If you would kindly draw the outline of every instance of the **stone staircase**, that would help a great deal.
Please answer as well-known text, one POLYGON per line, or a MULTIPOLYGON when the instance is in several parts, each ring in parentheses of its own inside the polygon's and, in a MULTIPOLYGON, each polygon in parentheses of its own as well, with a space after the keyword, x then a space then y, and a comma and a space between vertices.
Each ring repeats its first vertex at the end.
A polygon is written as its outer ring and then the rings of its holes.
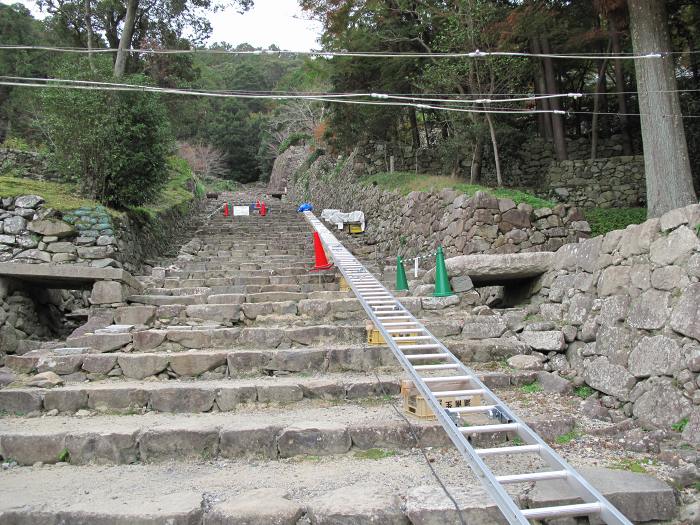
MULTIPOLYGON (((432 463, 457 500, 466 523, 504 523, 498 511, 435 421, 412 419, 413 433, 396 410, 402 373, 387 347, 368 345, 364 312, 352 293, 341 291, 335 270, 312 273, 313 253, 309 227, 291 207, 272 204, 266 217, 206 218, 221 202, 211 203, 176 258, 161 261, 148 276, 138 276, 145 291, 109 308, 92 308, 88 322, 64 341, 55 341, 6 359, 6 386, 0 390, 0 453, 4 465, 0 481, 0 523, 297 524, 377 523, 400 524, 459 523, 454 507, 433 478, 418 447, 426 449, 432 463)), ((522 400, 521 387, 537 380, 537 371, 518 371, 504 365, 506 357, 531 353, 531 348, 512 335, 525 316, 524 310, 493 312, 430 297, 404 297, 404 304, 464 360, 474 365, 487 385, 502 394, 546 440, 553 442, 582 425, 594 424, 581 415, 575 398, 552 395, 522 400)), ((670 486, 646 475, 594 468, 586 472, 590 480, 636 521, 671 520, 678 512, 670 486)), ((568 497, 542 482, 537 489, 514 485, 513 494, 525 506, 551 505, 568 497)), ((510 473, 532 470, 533 459, 495 460, 492 468, 510 473)), ((569 458, 576 466, 600 466, 606 462, 573 456, 569 458)), ((497 446, 503 435, 482 435, 480 446, 497 446)), ((228 200, 253 201, 252 195, 224 195, 228 200)))

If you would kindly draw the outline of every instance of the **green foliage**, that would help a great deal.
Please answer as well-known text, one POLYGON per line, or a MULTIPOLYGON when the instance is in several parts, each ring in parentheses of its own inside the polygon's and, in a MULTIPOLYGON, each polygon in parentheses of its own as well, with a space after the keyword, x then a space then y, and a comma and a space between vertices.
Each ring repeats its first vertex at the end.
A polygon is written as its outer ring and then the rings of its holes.
POLYGON ((585 399, 589 397, 594 394, 594 390, 590 387, 586 385, 581 385, 583 386, 576 387, 574 390, 574 394, 579 397, 583 399, 585 399))
POLYGON ((543 389, 539 382, 535 381, 535 382, 529 384, 523 385, 520 390, 524 393, 530 394, 534 393, 541 392, 543 389))
POLYGON ((624 459, 614 464, 610 465, 610 468, 618 470, 627 470, 632 472, 637 473, 643 474, 647 472, 646 468, 638 461, 630 459, 624 459))
POLYGON ((592 236, 603 235, 611 231, 623 229, 632 224, 639 224, 646 221, 646 208, 594 208, 585 210, 584 214, 591 227, 592 232, 592 236))
POLYGON ((556 437, 554 441, 558 444, 566 444, 580 437, 580 433, 574 430, 556 437))
POLYGON ((382 172, 362 179, 362 184, 375 184, 384 189, 398 192, 405 195, 413 191, 439 191, 445 188, 449 188, 472 195, 478 191, 483 191, 500 198, 508 198, 513 200, 516 204, 527 203, 537 208, 542 207, 551 207, 555 204, 520 190, 509 188, 491 188, 479 185, 471 185, 450 177, 419 174, 412 172, 398 172, 390 173, 382 172))
POLYGON ((24 151, 30 151, 31 149, 30 145, 23 139, 19 137, 9 137, 5 139, 2 145, 3 148, 24 151))
POLYGON ((676 423, 672 424, 671 427, 674 431, 679 432, 683 432, 690 420, 686 417, 676 423))
POLYGON ((397 455, 396 451, 377 448, 371 448, 371 449, 355 452, 355 458, 359 459, 378 460, 383 459, 397 455))
POLYGON ((287 136, 279 146, 278 149, 278 155, 284 153, 289 147, 297 145, 301 142, 311 139, 310 135, 306 133, 295 132, 287 136))
MULTIPOLYGON (((33 194, 42 196, 46 201, 46 206, 62 211, 68 211, 77 209, 81 207, 94 207, 97 203, 93 200, 81 198, 74 183, 62 183, 29 179, 3 175, 0 178, 0 196, 7 197, 13 197, 22 195, 33 194)), ((113 215, 117 215, 116 211, 112 209, 107 210, 113 215)))
POLYGON ((57 460, 60 462, 70 462, 70 454, 69 449, 65 448, 63 450, 58 453, 57 460))
MULTIPOLYGON (((173 145, 165 108, 158 95, 152 93, 93 91, 48 89, 41 93, 44 115, 44 123, 51 141, 53 163, 66 180, 78 183, 83 193, 107 205, 120 208, 146 203, 155 198, 168 180, 168 155, 172 152, 173 145)), ((75 68, 65 68, 59 72, 68 77, 74 76, 89 80, 99 80, 108 76, 87 74, 75 68)), ((146 77, 135 75, 123 80, 135 84, 147 84, 146 77)))

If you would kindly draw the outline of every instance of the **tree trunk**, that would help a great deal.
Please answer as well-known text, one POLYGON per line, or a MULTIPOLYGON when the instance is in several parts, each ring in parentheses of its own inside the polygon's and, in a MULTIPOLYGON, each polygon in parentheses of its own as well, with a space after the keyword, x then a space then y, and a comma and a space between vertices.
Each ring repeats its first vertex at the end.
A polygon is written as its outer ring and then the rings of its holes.
POLYGON ((93 41, 92 21, 91 10, 91 0, 84 0, 85 13, 84 16, 87 33, 88 60, 91 71, 94 73, 96 72, 93 59, 92 45, 93 41))
MULTIPOLYGON (((594 104, 591 127, 591 160, 595 160, 597 157, 597 148, 599 135, 598 130, 598 122, 601 103, 604 99, 605 83, 605 78, 608 60, 604 59, 601 63, 599 68, 594 97, 594 104)), ((610 53, 610 44, 606 52, 610 53)))
POLYGON ((498 187, 502 187, 503 183, 501 169, 498 146, 495 130, 490 113, 486 113, 486 118, 489 128, 490 135, 493 149, 495 165, 497 182, 498 187))
MULTIPOLYGON (((677 89, 673 59, 669 54, 659 58, 640 58, 635 60, 635 64, 645 165, 648 217, 658 217, 670 210, 696 203, 697 199, 693 186, 686 140, 677 89)), ((667 18, 663 0, 628 0, 634 54, 640 55, 661 52, 667 52, 671 49, 667 18)))
POLYGON ((119 45, 116 59, 114 67, 114 76, 117 78, 123 77, 125 71, 127 59, 131 45, 131 41, 135 22, 136 12, 138 5, 138 0, 128 0, 127 9, 123 31, 119 41, 119 45))
POLYGON ((417 150, 420 146, 420 141, 419 130, 417 120, 416 109, 413 107, 409 107, 409 118, 411 129, 413 148, 417 150))
MULTIPOLYGON (((564 124, 561 114, 551 113, 552 126, 554 146, 556 155, 559 161, 567 160, 568 156, 567 151, 564 124)), ((552 95, 558 94, 558 90, 555 75, 553 63, 551 58, 543 58, 545 82, 547 88, 546 93, 552 95)), ((561 106, 558 98, 550 98, 549 103, 550 109, 554 111, 561 111, 561 106)), ((545 36, 540 37, 541 48, 543 53, 550 53, 549 43, 545 36)))
POLYGON ((483 138, 479 137, 475 144, 472 160, 470 172, 470 184, 475 184, 481 181, 481 176, 482 161, 483 151, 483 138))
MULTIPOLYGON (((626 90, 622 60, 618 59, 614 59, 613 64, 615 72, 615 80, 617 95, 618 110, 620 123, 623 151, 624 155, 633 155, 633 150, 631 137, 629 129, 629 120, 627 114, 627 110, 626 97, 624 92, 626 90)), ((608 21, 611 33, 612 54, 619 55, 622 51, 619 33, 612 18, 608 21)))

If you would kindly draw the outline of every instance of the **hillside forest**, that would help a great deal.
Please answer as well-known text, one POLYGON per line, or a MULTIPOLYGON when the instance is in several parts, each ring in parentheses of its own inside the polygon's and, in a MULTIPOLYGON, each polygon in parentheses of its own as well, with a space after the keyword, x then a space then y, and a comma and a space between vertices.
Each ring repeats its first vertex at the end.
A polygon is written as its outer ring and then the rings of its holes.
MULTIPOLYGON (((34 46, 34 49, 0 49, 0 141, 5 147, 42 152, 61 176, 75 183, 85 195, 117 208, 143 204, 159 192, 171 175, 174 156, 186 159, 197 176, 235 184, 267 179, 275 157, 292 144, 304 143, 313 151, 345 156, 358 144, 375 141, 410 149, 433 148, 442 160, 443 174, 478 184, 484 164, 493 165, 499 186, 513 186, 502 168, 526 141, 537 136, 551 145, 558 160, 568 159, 567 140, 586 138, 592 160, 599 156, 598 145, 611 136, 619 137, 623 156, 644 151, 650 216, 695 201, 700 169, 700 4, 691 0, 457 0, 299 0, 306 14, 323 22, 318 55, 280 53, 273 41, 265 51, 243 43, 206 43, 212 31, 208 18, 224 5, 215 0, 39 0, 38 5, 45 17, 37 20, 22 4, 0 5, 0 46, 34 46), (28 79, 63 79, 165 88, 160 92, 60 88, 58 83, 39 89, 20 86, 28 79), (310 98, 284 98, 283 94, 331 94, 383 93, 404 97, 409 104, 346 104, 310 98), (520 52, 527 56, 491 55, 446 58, 433 56, 359 57, 333 55, 333 51, 360 52, 438 54, 499 51, 520 52), (500 110, 495 112, 445 111, 445 107, 500 110), (627 56, 662 52, 661 57, 632 60, 627 56), (45 48, 81 48, 81 53, 56 52, 45 48), (190 50, 194 52, 158 54, 149 50, 190 50), (661 108, 663 119, 648 117, 661 108), (186 95, 167 92, 174 89, 192 92, 186 95)), ((233 2, 243 12, 252 5, 252 0, 233 2)))

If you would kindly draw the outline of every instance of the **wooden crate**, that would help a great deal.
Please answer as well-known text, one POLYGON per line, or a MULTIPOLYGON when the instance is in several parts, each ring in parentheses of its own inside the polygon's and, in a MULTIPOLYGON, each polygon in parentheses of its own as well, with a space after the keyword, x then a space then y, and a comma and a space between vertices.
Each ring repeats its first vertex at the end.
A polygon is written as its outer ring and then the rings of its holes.
MULTIPOLYGON (((375 327, 373 323, 367 322, 366 326, 367 334, 367 343, 370 345, 385 345, 387 344, 385 340, 379 330, 375 327)), ((396 337, 418 336, 420 333, 412 332, 408 332, 404 333, 400 333, 392 334, 396 337)), ((403 341, 400 345, 407 345, 416 344, 416 341, 403 341)))
MULTIPOLYGON (((404 412, 425 420, 435 420, 435 416, 423 397, 418 392, 411 380, 401 380, 401 393, 404 412)), ((482 397, 479 395, 460 397, 455 396, 440 398, 438 400, 443 408, 457 408, 467 406, 478 406, 482 405, 482 397)), ((455 382, 455 387, 445 388, 448 390, 465 389, 463 382, 459 383, 455 382)))
POLYGON ((357 223, 351 223, 349 224, 348 225, 348 233, 353 234, 360 234, 364 233, 364 231, 361 224, 357 223))

